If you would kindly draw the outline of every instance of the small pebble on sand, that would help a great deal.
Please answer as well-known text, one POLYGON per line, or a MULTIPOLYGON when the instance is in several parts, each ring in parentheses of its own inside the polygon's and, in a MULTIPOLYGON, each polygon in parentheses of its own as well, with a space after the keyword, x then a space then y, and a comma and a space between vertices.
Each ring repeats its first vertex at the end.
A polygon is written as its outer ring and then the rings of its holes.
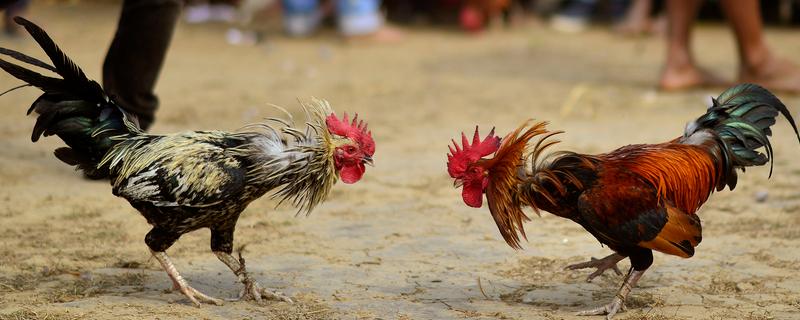
POLYGON ((762 203, 766 201, 768 197, 768 192, 763 190, 759 191, 757 191, 754 196, 754 197, 757 202, 762 203))

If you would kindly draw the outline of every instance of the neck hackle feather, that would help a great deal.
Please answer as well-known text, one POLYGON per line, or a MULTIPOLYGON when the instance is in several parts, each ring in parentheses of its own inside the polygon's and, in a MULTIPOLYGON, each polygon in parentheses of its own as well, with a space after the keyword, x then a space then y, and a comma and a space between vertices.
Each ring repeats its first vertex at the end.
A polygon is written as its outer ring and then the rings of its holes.
MULTIPOLYGON (((504 137, 501 145, 494 157, 484 161, 483 166, 488 170, 489 183, 486 192, 489 209, 504 239, 512 248, 520 249, 520 235, 527 240, 523 225, 523 223, 530 220, 522 210, 522 200, 519 195, 519 186, 525 177, 524 160, 527 154, 535 159, 540 155, 543 150, 558 142, 546 139, 560 132, 550 132, 545 129, 547 122, 541 122, 531 125, 532 120, 528 120, 515 130, 504 137), (538 135, 546 135, 534 147, 529 154, 528 141, 538 135)), ((538 214, 538 209, 534 208, 538 214)))
MULTIPOLYGON (((299 131, 290 116, 288 122, 278 118, 268 118, 272 122, 280 124, 276 127, 265 123, 247 127, 243 130, 245 135, 264 134, 275 137, 282 137, 291 136, 294 141, 283 151, 289 157, 299 158, 306 157, 306 162, 289 161, 285 158, 274 158, 265 163, 255 164, 251 170, 255 173, 252 178, 255 183, 259 182, 274 181, 283 185, 273 194, 273 198, 279 198, 279 205, 284 202, 289 202, 298 209, 297 213, 304 212, 308 215, 317 205, 326 199, 332 187, 337 181, 336 171, 333 158, 335 143, 326 119, 335 116, 328 102, 320 99, 313 98, 308 102, 301 102, 307 119, 305 132, 299 131), (273 167, 287 164, 284 170, 274 170, 273 167)), ((252 144, 246 147, 252 152, 262 147, 252 144)))
POLYGON ((706 202, 718 183, 720 178, 721 167, 718 162, 708 151, 710 147, 703 147, 670 143, 653 145, 633 145, 624 147, 603 156, 607 166, 625 168, 634 173, 656 189, 656 193, 660 202, 668 201, 688 214, 693 214, 706 202))

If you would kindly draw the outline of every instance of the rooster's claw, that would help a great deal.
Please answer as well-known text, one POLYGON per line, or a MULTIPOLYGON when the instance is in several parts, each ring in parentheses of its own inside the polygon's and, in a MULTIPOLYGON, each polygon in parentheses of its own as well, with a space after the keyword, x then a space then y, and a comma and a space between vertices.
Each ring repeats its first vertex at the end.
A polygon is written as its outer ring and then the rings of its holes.
POLYGON ((184 294, 196 307, 200 307, 201 305, 200 301, 220 306, 224 304, 222 300, 208 296, 197 290, 187 285, 178 288, 180 292, 184 294))
POLYGON ((612 302, 604 306, 597 308, 578 312, 576 315, 579 316, 605 315, 607 320, 611 319, 615 316, 617 312, 621 311, 625 311, 624 303, 621 299, 615 298, 612 302))
POLYGON ((273 291, 262 287, 255 281, 246 281, 245 286, 240 293, 239 298, 233 300, 255 300, 259 304, 263 304, 265 299, 281 301, 286 302, 291 304, 294 303, 292 299, 281 292, 277 291, 273 291))
POLYGON ((624 257, 616 253, 601 259, 597 259, 592 257, 590 261, 570 265, 564 268, 567 270, 573 270, 589 268, 596 268, 597 270, 592 273, 587 277, 586 281, 591 282, 594 278, 603 274, 606 270, 610 269, 614 271, 618 276, 623 274, 616 264, 621 260, 625 258, 624 257))

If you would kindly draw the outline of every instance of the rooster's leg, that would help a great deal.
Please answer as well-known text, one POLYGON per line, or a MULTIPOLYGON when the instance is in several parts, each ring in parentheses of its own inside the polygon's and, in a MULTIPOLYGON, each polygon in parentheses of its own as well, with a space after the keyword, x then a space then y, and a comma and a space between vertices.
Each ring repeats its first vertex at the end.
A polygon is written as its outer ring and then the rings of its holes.
POLYGON ((223 251, 214 251, 219 260, 226 264, 237 277, 238 279, 244 286, 240 294, 239 299, 253 299, 259 304, 263 303, 263 298, 293 303, 293 300, 279 291, 273 291, 266 288, 262 288, 255 279, 254 280, 246 270, 244 259, 239 254, 239 259, 234 258, 231 254, 223 251))
POLYGON ((155 251, 151 250, 151 254, 157 259, 168 275, 173 282, 173 286, 189 298, 192 303, 199 307, 201 305, 199 301, 211 303, 217 305, 222 305, 223 301, 206 295, 199 291, 189 286, 187 282, 179 273, 177 269, 171 261, 165 251, 155 251))
POLYGON ((613 317, 619 310, 624 309, 624 305, 628 295, 646 270, 635 270, 631 268, 617 294, 610 303, 604 306, 594 309, 579 312, 576 314, 581 316, 594 315, 606 315, 606 319, 612 319, 613 317))
POLYGON ((618 276, 623 274, 617 266, 618 262, 625 258, 625 257, 617 253, 615 253, 601 259, 597 259, 592 257, 590 261, 570 265, 565 268, 565 270, 574 270, 588 268, 596 268, 597 270, 592 273, 587 277, 586 281, 590 282, 596 277, 602 274, 609 269, 613 270, 618 276))

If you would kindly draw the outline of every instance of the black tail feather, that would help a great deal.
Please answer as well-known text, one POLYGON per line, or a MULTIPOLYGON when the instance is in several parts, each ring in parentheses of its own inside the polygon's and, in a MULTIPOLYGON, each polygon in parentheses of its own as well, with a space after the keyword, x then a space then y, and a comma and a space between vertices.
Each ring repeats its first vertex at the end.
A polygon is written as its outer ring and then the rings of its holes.
POLYGON ((43 49, 53 63, 52 65, 14 50, 0 48, 0 55, 4 55, 26 64, 57 73, 61 78, 50 77, 16 64, 0 59, 0 68, 29 85, 37 87, 45 92, 36 99, 28 110, 28 114, 34 111, 39 115, 32 131, 31 139, 35 142, 42 136, 57 135, 69 146, 57 149, 54 153, 58 159, 83 171, 86 177, 101 178, 108 174, 108 168, 97 168, 99 162, 108 150, 120 141, 120 137, 139 134, 141 132, 125 119, 125 113, 111 100, 107 96, 97 82, 87 78, 85 74, 53 41, 46 32, 31 22, 16 16, 15 21, 26 29, 43 49))
POLYGON ((15 59, 19 61, 27 63, 53 72, 58 73, 56 68, 38 59, 29 56, 20 52, 5 48, 0 48, 0 54, 6 55, 15 59))
MULTIPOLYGON (((755 84, 741 84, 728 89, 717 98, 713 100, 713 104, 704 115, 696 120, 692 130, 701 129, 710 129, 715 132, 722 152, 722 159, 723 177, 716 189, 722 189, 726 185, 732 190, 736 185, 737 179, 736 168, 743 169, 749 166, 758 166, 770 163, 770 177, 773 169, 773 149, 768 137, 772 135, 772 131, 770 127, 776 123, 776 117, 782 115, 786 118, 792 127, 799 142, 800 136, 797 126, 791 114, 785 105, 769 91, 755 84), (764 146, 766 154, 758 150, 764 146)), ((692 133, 687 131, 687 135, 692 133)))
POLYGON ((1 93, 0 92, 0 97, 1 97, 6 94, 11 92, 22 88, 31 86, 31 85, 26 83, 6 90, 1 93))
POLYGON ((69 165, 75 166, 82 162, 82 160, 79 154, 75 153, 73 149, 68 147, 60 147, 54 151, 54 155, 60 160, 65 163, 69 165))
POLYGON ((45 76, 36 72, 17 65, 0 59, 0 68, 17 78, 46 92, 62 92, 66 91, 66 86, 64 80, 56 78, 45 76))
POLYGON ((45 107, 40 107, 38 111, 40 115, 37 119, 33 132, 32 141, 36 141, 41 133, 47 128, 54 126, 55 122, 66 117, 80 117, 91 118, 95 110, 96 106, 91 105, 83 101, 58 101, 60 102, 44 104, 47 106, 45 107))
POLYGON ((800 140, 800 134, 796 123, 791 113, 788 109, 776 96, 766 89, 755 84, 746 83, 738 85, 727 90, 720 95, 715 101, 719 109, 730 109, 730 115, 741 118, 758 125, 759 128, 766 131, 773 124, 779 112, 784 116, 792 127, 799 142, 800 140), (764 119, 770 119, 771 123, 766 121, 763 126, 757 123, 764 119))
POLYGON ((22 25, 46 53, 53 63, 57 73, 62 76, 67 83, 72 86, 72 91, 91 101, 101 101, 106 99, 98 83, 94 81, 89 80, 81 69, 60 49, 44 30, 35 24, 21 17, 18 16, 13 19, 17 24, 22 25))

